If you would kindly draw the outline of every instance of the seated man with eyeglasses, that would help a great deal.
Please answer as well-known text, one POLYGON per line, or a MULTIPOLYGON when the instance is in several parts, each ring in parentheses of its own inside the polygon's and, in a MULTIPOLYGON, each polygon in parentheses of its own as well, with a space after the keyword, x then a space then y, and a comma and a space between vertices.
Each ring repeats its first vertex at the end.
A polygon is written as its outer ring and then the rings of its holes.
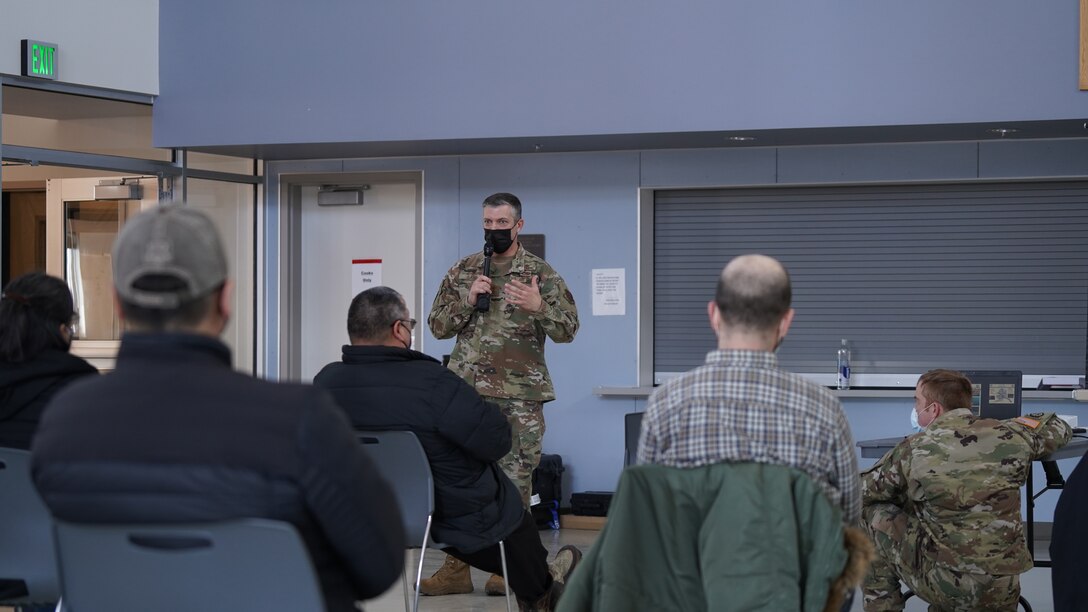
POLYGON ((1032 463, 1068 443, 1072 429, 1052 413, 1037 413, 1006 420, 980 418, 971 411, 972 383, 964 374, 953 370, 937 369, 922 374, 916 386, 914 409, 923 431, 905 439, 862 475, 863 523, 878 551, 864 586, 864 608, 867 612, 904 610, 904 598, 899 585, 900 579, 934 610, 1014 610, 1020 593, 1019 575, 1032 567, 1021 518, 1020 488, 1024 485, 1032 463))
POLYGON ((512 442, 510 424, 498 407, 484 400, 466 381, 431 357, 411 349, 414 321, 401 294, 390 288, 378 286, 357 294, 348 309, 347 328, 351 344, 343 346, 342 362, 328 363, 314 379, 314 385, 328 389, 358 430, 408 430, 418 437, 429 460, 435 487, 434 540, 453 546, 444 551, 456 558, 490 573, 502 573, 498 541, 505 541, 509 584, 523 610, 554 610, 566 580, 582 555, 573 545, 562 548, 550 565, 534 521, 523 505, 518 489, 495 463, 509 452, 512 442))

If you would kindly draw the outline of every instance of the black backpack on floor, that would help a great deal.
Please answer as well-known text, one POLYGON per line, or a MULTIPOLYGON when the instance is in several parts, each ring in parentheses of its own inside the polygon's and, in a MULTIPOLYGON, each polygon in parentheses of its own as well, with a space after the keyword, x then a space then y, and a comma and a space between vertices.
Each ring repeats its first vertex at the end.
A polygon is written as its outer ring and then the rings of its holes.
POLYGON ((564 469, 561 456, 557 454, 542 454, 538 467, 532 472, 532 494, 540 497, 540 503, 531 506, 531 513, 539 529, 559 529, 559 510, 562 497, 562 474, 564 469))

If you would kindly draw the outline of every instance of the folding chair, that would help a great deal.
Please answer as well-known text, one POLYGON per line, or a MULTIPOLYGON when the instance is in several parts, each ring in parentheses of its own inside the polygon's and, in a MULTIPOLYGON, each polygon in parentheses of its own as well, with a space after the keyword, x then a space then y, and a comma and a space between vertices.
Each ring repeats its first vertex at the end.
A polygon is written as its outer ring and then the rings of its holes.
POLYGON ((76 524, 57 521, 55 527, 60 579, 66 612, 93 612, 106 609, 115 612, 188 612, 194 610, 287 610, 303 612, 325 612, 324 599, 307 550, 296 530, 289 523, 260 519, 243 519, 205 524, 76 524))
POLYGON ((60 597, 55 558, 51 516, 32 483, 30 475, 30 453, 20 449, 0 448, 0 543, 0 604, 12 606, 55 604, 60 597))
POLYGON ((643 412, 629 413, 625 415, 624 424, 625 450, 624 467, 628 466, 635 465, 637 460, 638 445, 641 433, 641 426, 644 414, 643 412))
MULTIPOLYGON (((374 462, 380 473, 392 486, 402 514, 407 540, 411 543, 420 542, 419 546, 412 544, 409 548, 420 548, 420 556, 415 575, 415 589, 414 604, 410 606, 410 593, 408 589, 407 576, 410 569, 410 556, 406 556, 406 568, 403 575, 405 606, 405 611, 419 612, 419 589, 422 576, 424 556, 427 548, 445 548, 446 545, 433 541, 430 532, 434 507, 434 487, 432 475, 427 457, 417 437, 410 431, 358 431, 358 436, 363 448, 374 462)), ((499 545, 504 578, 508 574, 504 543, 500 540, 499 545)), ((504 579, 508 612, 513 611, 511 594, 508 581, 504 579)))

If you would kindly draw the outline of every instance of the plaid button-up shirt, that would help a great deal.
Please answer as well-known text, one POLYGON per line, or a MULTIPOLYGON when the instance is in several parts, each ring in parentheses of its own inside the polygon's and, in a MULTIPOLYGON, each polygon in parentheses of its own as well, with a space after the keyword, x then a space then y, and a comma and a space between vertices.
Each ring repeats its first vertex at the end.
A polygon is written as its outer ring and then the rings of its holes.
POLYGON ((800 469, 814 479, 832 502, 840 506, 846 524, 857 524, 860 518, 860 479, 853 439, 840 403, 831 391, 797 375, 780 369, 774 353, 748 350, 715 350, 708 354, 704 365, 667 382, 651 395, 644 416, 637 463, 652 463, 684 468, 690 468, 723 462, 751 462, 784 465, 800 469))

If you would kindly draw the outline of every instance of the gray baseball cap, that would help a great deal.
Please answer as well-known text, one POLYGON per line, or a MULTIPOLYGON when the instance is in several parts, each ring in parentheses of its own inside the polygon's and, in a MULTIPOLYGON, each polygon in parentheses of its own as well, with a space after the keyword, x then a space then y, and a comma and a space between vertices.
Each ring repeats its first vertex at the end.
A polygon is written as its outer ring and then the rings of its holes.
POLYGON ((203 213, 193 208, 177 204, 169 204, 143 212, 127 221, 114 244, 112 256, 114 283, 119 296, 125 301, 138 306, 154 309, 171 309, 206 295, 224 283, 227 277, 228 265, 218 233, 212 221, 203 213))

